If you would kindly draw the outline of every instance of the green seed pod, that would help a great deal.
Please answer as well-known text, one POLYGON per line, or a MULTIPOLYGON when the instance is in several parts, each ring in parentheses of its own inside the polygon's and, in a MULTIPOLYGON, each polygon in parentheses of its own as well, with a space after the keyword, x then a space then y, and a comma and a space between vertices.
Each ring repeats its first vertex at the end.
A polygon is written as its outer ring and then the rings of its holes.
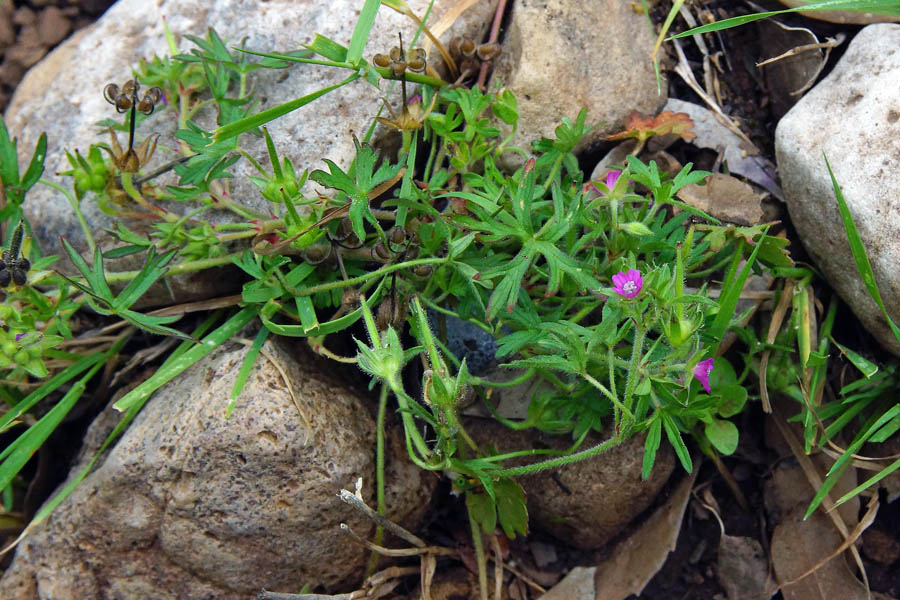
POLYGON ((91 190, 91 178, 86 172, 83 171, 75 173, 75 186, 77 191, 81 192, 85 192, 91 190))
POLYGON ((89 178, 91 186, 91 189, 97 190, 101 190, 105 187, 107 179, 105 174, 97 172, 95 172, 89 178))
POLYGON ((268 182, 265 187, 264 196, 271 201, 280 202, 279 191, 280 193, 279 185, 274 180, 268 182))
POLYGON ((287 177, 284 183, 284 191, 285 195, 289 198, 293 198, 297 195, 299 191, 296 179, 292 177, 287 177))

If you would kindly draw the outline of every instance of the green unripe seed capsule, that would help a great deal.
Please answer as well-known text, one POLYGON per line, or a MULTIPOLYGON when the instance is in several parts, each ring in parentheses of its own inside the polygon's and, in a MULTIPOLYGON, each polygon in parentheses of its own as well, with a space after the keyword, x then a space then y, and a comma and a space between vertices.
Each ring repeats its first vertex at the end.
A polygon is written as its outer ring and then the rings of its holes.
POLYGON ((92 189, 103 189, 106 184, 106 175, 96 172, 91 175, 90 180, 92 189))
POLYGON ((284 192, 287 197, 292 198, 296 196, 299 190, 297 184, 296 180, 292 178, 288 178, 284 183, 284 192))
POLYGON ((83 192, 89 190, 91 187, 91 177, 85 173, 82 172, 75 175, 75 186, 77 190, 83 192))
POLYGON ((270 200, 275 201, 279 201, 279 186, 275 181, 271 181, 266 184, 265 189, 265 196, 270 200))
POLYGON ((23 349, 15 352, 13 359, 17 364, 22 365, 29 361, 30 357, 28 352, 23 349))

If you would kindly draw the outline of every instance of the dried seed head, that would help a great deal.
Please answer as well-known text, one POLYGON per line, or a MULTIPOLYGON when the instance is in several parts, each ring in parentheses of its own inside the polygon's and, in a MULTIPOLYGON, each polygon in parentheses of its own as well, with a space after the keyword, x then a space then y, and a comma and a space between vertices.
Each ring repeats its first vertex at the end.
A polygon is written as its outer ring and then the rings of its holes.
POLYGON ((426 65, 425 60, 417 59, 411 59, 408 63, 408 69, 412 72, 417 73, 421 73, 425 71, 426 65))
POLYGON ((405 243, 407 238, 407 234, 404 228, 397 226, 391 228, 388 232, 387 236, 390 243, 396 246, 401 245, 405 243))
POLYGON ((313 245, 304 249, 301 256, 307 263, 315 265, 321 263, 327 259, 331 254, 332 249, 331 245, 313 245))
POLYGON ((150 88, 137 105, 137 110, 149 116, 154 110, 156 105, 162 98, 163 93, 161 89, 157 87, 150 88))
POLYGON ((373 246, 371 251, 373 259, 384 262, 388 261, 392 257, 392 253, 388 250, 382 242, 378 242, 373 246))
POLYGON ((382 68, 386 68, 390 66, 391 62, 391 58, 389 56, 382 54, 377 54, 373 57, 373 61, 375 65, 382 68))
POLYGON ((470 39, 465 38, 461 41, 459 45, 459 50, 462 56, 470 58, 474 55, 476 47, 475 43, 470 39))
POLYGON ((381 331, 386 330, 388 326, 392 324, 394 319, 394 304, 393 299, 389 296, 381 302, 376 312, 376 327, 381 331))
POLYGON ((122 87, 122 93, 131 96, 135 96, 138 94, 140 87, 139 83, 133 79, 129 79, 122 87))
POLYGON ((115 105, 116 103, 116 99, 119 95, 119 86, 114 83, 109 83, 104 87, 103 94, 104 99, 109 103, 115 105))
POLYGON ((354 287, 347 287, 342 294, 341 305, 348 310, 353 310, 359 305, 360 297, 360 293, 358 289, 354 287))
POLYGON ((428 279, 432 275, 433 271, 432 265, 417 265, 413 270, 413 274, 417 277, 421 279, 428 279))
POLYGON ((477 49, 476 52, 477 57, 482 61, 490 61, 500 55, 501 49, 499 45, 495 43, 481 44, 477 49))
POLYGON ((404 60, 403 52, 402 52, 401 48, 395 46, 391 48, 390 53, 390 60, 395 63, 400 62, 404 60))
POLYGON ((343 241, 353 234, 352 223, 349 218, 344 217, 339 222, 334 234, 333 234, 332 238, 337 241, 343 241))
POLYGON ((407 55, 407 60, 411 61, 414 60, 426 60, 426 51, 422 48, 418 48, 412 48, 408 50, 407 55))
POLYGON ((423 48, 413 48, 408 51, 407 56, 408 67, 411 72, 418 73, 424 72, 426 65, 426 54, 423 48))
POLYGON ((393 62, 391 65, 391 70, 395 78, 400 78, 404 74, 407 68, 407 63, 403 61, 393 62))

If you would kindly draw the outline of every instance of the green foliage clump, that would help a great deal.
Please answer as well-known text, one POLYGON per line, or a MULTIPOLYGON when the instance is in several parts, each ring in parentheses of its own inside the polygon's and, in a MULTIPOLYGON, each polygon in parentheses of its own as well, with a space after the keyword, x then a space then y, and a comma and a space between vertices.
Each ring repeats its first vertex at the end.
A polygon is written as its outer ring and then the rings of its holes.
MULTIPOLYGON (((574 151, 591 129, 584 110, 526 149, 510 147, 519 118, 516 97, 508 90, 453 87, 429 75, 369 64, 361 57, 378 2, 367 2, 349 47, 320 36, 298 53, 269 54, 228 47, 213 30, 203 38, 186 36, 196 47, 180 55, 169 35, 171 56, 141 62, 135 79, 162 92, 177 121, 179 146, 162 169, 143 173, 145 160, 127 163, 116 157, 152 153, 149 136, 134 149, 142 118, 133 107, 118 121, 99 123, 112 135, 111 144, 93 144, 86 155, 67 153, 69 187, 43 181, 68 197, 93 255, 91 265, 68 243, 63 246, 80 276, 64 276, 48 270, 56 257, 41 257, 28 240, 21 248, 30 258, 26 284, 10 287, 0 308, 0 369, 6 382, 0 389, 6 408, 0 431, 9 429, 39 401, 75 381, 52 410, 36 420, 0 457, 0 483, 9 508, 18 470, 74 404, 92 376, 139 329, 183 339, 154 375, 115 403, 125 416, 106 444, 123 430, 152 393, 256 319, 261 327, 233 388, 229 414, 267 335, 299 337, 324 356, 357 364, 381 390, 382 410, 395 399, 412 460, 422 468, 453 474, 455 488, 465 494, 474 536, 500 525, 509 538, 528 531, 524 494, 514 477, 592 457, 638 434, 645 435, 644 477, 649 476, 664 435, 687 471, 692 470, 691 439, 708 455, 731 454, 738 446, 739 428, 730 420, 767 389, 798 397, 803 403, 808 447, 823 443, 854 418, 875 420, 865 439, 884 439, 897 428, 894 412, 878 413, 881 395, 897 383, 893 373, 846 386, 842 403, 807 402, 825 377, 832 321, 811 332, 809 315, 811 271, 793 265, 782 239, 769 235, 769 226, 740 227, 723 223, 677 200, 676 192, 709 176, 688 166, 673 174, 633 156, 607 181, 588 181, 574 151), (400 131, 402 146, 398 156, 380 156, 364 138, 347 167, 325 160, 327 170, 303 170, 280 150, 263 125, 359 78, 376 85, 387 79, 419 84, 421 95, 381 122, 400 131), (235 310, 214 312, 189 335, 173 327, 178 316, 141 313, 131 308, 151 286, 169 276, 229 264, 237 266, 246 276, 235 310), (474 395, 488 406, 491 388, 538 381, 523 420, 498 419, 514 429, 534 428, 573 439, 567 452, 526 450, 500 455, 477 444, 466 432, 459 413, 462 398, 474 395), (297 62, 349 70, 342 83, 257 113, 249 77, 257 69, 284 69, 297 62), (777 303, 782 293, 794 298, 792 320, 767 340, 736 311, 746 282, 753 273, 778 277, 777 303), (500 370, 516 369, 513 382, 477 371, 448 349, 447 327, 454 319, 468 322, 498 341, 495 359, 500 370), (98 248, 80 212, 81 202, 96 202, 107 213, 151 219, 152 232, 144 237, 119 224, 113 234, 124 244, 115 250, 98 248), (117 337, 96 342, 92 350, 68 353, 55 347, 74 338, 73 315, 87 308, 131 325, 117 337), (243 159, 259 173, 249 179, 269 205, 270 214, 260 214, 228 198, 232 167, 243 159), (331 336, 346 335, 360 320, 368 331, 355 356, 340 357, 328 350, 331 336), (136 272, 106 273, 103 259, 141 254, 145 266, 136 272), (241 144, 248 134, 264 137, 269 165, 256 161, 241 144), (195 121, 202 110, 215 110, 217 129, 208 132, 195 121), (416 361, 424 373, 413 390, 401 373, 416 361), (182 216, 161 208, 164 202, 191 202, 196 208, 182 216), (205 215, 210 209, 231 211, 233 222, 213 224, 205 215), (555 455, 527 466, 509 466, 511 460, 537 454, 555 455), (164 186, 153 181, 166 170, 174 170, 178 182, 164 186), (819 438, 813 406, 831 423, 819 438), (723 354, 734 333, 746 351, 723 354), (115 131, 129 131, 128 149, 119 149, 115 131), (583 448, 592 431, 606 436, 603 443, 583 448), (32 378, 47 380, 27 396, 22 390, 32 378), (309 181, 330 193, 309 195, 309 181), (751 386, 751 375, 761 378, 762 391, 751 386)), ((7 224, 25 222, 20 207, 27 190, 40 181, 47 140, 42 136, 25 176, 19 177, 15 142, 0 129, 0 174, 7 201, 0 211, 7 224)), ((384 474, 377 481, 379 510, 384 511, 384 474)), ((60 495, 36 518, 41 519, 62 499, 60 495)))

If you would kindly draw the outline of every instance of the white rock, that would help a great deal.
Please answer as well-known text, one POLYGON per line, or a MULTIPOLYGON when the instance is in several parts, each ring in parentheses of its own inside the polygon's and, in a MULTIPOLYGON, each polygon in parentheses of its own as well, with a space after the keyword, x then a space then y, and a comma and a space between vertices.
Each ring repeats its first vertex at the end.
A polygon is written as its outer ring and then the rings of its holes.
MULTIPOLYGON (((12 135, 20 137, 20 148, 33 148, 41 132, 49 134, 45 178, 60 182, 56 172, 70 169, 64 151, 79 148, 84 154, 91 143, 108 140, 108 134, 99 132, 96 121, 119 117, 102 96, 103 87, 112 81, 121 85, 138 66, 140 60, 169 54, 162 25, 165 17, 182 53, 195 47, 184 35, 204 36, 211 27, 232 47, 246 38, 245 48, 261 51, 297 51, 319 33, 347 46, 362 4, 356 0, 272 1, 247 3, 230 0, 162 0, 155 2, 120 0, 92 26, 72 37, 26 75, 11 102, 4 119, 12 135)), ((328 158, 346 168, 355 154, 352 134, 362 137, 381 106, 387 83, 379 90, 360 79, 267 125, 281 156, 289 157, 299 170, 326 168, 322 160, 328 158)), ((259 111, 311 93, 344 80, 351 72, 342 69, 296 64, 287 70, 258 70, 251 76, 259 111)), ((87 244, 67 201, 59 192, 39 185, 30 192, 24 206, 44 253, 65 256, 58 238, 63 235, 83 254, 87 244)), ((396 45, 398 31, 409 41, 417 28, 414 22, 386 7, 380 9, 363 56, 367 59, 396 45)), ((243 159, 233 169, 232 200, 266 214, 270 205, 244 176, 259 174, 243 159)), ((177 300, 203 298, 225 292, 224 285, 237 283, 241 278, 218 276, 173 284, 177 300)), ((173 110, 157 111, 138 128, 138 141, 153 132, 160 133, 159 146, 177 147, 173 110)), ((115 219, 99 211, 91 196, 81 203, 91 230, 101 248, 109 248, 114 241, 103 229, 114 227, 115 219)), ((459 27, 452 28, 446 36, 465 34, 480 40, 492 2, 483 2, 469 11, 459 27)), ((263 139, 244 134, 240 146, 265 165, 269 165, 263 139)), ((108 263, 111 272, 140 268, 126 258, 108 263)), ((431 11, 429 22, 435 22, 453 2, 440 0, 431 11)), ((424 15, 427 0, 410 0, 409 7, 418 15, 424 15)), ((214 129, 213 110, 201 114, 198 123, 214 129)), ((147 170, 166 163, 171 158, 158 151, 147 170)), ((146 220, 129 219, 126 224, 137 232, 147 227, 146 220)), ((226 219, 230 213, 212 211, 205 215, 212 222, 226 219)), ((170 204, 165 207, 178 213, 193 208, 170 204)), ((66 259, 59 261, 58 268, 73 272, 66 259)), ((172 302, 163 296, 150 303, 172 302)), ((309 184, 307 191, 311 196, 316 190, 309 184)))
MULTIPOLYGON (((504 52, 497 61, 491 85, 499 83, 513 91, 517 98, 520 117, 517 134, 510 145, 531 150, 530 142, 541 137, 555 138, 554 132, 564 116, 574 123, 580 110, 587 106, 587 125, 602 124, 582 140, 579 151, 608 135, 622 129, 626 118, 632 110, 655 114, 666 101, 666 82, 662 81, 662 93, 658 94, 655 74, 650 56, 654 42, 654 35, 645 17, 636 13, 630 3, 619 0, 592 0, 588 2, 569 0, 523 0, 513 4, 512 18, 504 45, 504 52)), ((513 152, 502 155, 509 161, 519 160, 513 152)))
MULTIPOLYGON (((337 498, 341 488, 352 490, 358 477, 364 478, 363 496, 374 505, 374 421, 360 398, 322 374, 308 353, 293 357, 282 344, 266 344, 282 366, 312 427, 308 428, 292 401, 280 372, 261 355, 229 420, 224 410, 247 347, 219 348, 160 391, 148 403, 104 461, 18 548, 16 559, 0 580, 0 597, 7 599, 208 598, 235 600, 250 597, 261 589, 297 592, 307 583, 333 589, 352 589, 363 574, 369 553, 338 529, 342 521, 363 537, 372 535, 374 524, 337 498)), ((426 510, 437 479, 409 462, 401 436, 389 437, 387 506, 391 518, 411 528, 426 510)), ((104 439, 103 431, 87 435, 94 442, 104 439)), ((116 422, 102 416, 96 427, 116 422)))
POLYGON ((885 347, 900 356, 900 347, 861 280, 849 247, 823 154, 827 156, 865 245, 885 305, 893 320, 900 324, 900 175, 897 165, 900 160, 900 24, 880 24, 866 27, 858 33, 830 75, 817 85, 783 117, 776 130, 776 157, 791 218, 804 244, 830 284, 850 306, 865 326, 885 347))

